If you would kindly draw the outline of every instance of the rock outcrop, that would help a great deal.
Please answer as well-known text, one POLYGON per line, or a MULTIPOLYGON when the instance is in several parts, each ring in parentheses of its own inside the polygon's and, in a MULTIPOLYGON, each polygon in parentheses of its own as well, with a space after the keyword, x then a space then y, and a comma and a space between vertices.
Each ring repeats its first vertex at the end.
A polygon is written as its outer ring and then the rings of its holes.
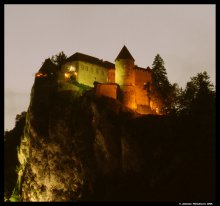
POLYGON ((20 163, 16 188, 12 196, 16 195, 22 201, 133 201, 212 201, 214 197, 214 171, 213 132, 212 128, 208 128, 209 133, 205 133, 198 123, 191 124, 188 120, 180 120, 176 117, 149 115, 139 115, 126 108, 116 100, 105 97, 96 97, 93 89, 83 92, 79 89, 65 90, 58 90, 59 86, 56 81, 42 77, 36 78, 32 89, 30 105, 26 115, 26 121, 18 152, 18 158, 20 163), (207 135, 212 138, 207 139, 207 135))

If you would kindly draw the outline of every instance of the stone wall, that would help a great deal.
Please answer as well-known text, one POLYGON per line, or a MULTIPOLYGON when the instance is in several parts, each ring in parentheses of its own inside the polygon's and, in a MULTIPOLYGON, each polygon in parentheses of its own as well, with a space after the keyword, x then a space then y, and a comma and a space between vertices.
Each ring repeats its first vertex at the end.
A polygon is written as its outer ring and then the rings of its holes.
POLYGON ((149 82, 151 83, 152 82, 151 73, 150 71, 142 69, 135 69, 135 85, 141 88, 143 88, 144 84, 148 83, 149 82))
POLYGON ((109 97, 115 99, 117 99, 117 95, 118 85, 113 83, 105 83, 103 84, 96 84, 95 87, 96 96, 104 96, 109 97))
POLYGON ((121 86, 122 85, 134 85, 135 81, 134 66, 134 61, 132 60, 125 59, 115 60, 115 82, 121 86))
POLYGON ((76 68, 77 75, 76 79, 79 83, 87 85, 92 87, 95 80, 96 81, 102 83, 106 83, 108 80, 108 72, 106 68, 101 66, 86 62, 82 61, 72 61, 74 62, 69 62, 64 65, 62 69, 62 73, 65 74, 63 73, 69 70, 70 66, 72 66, 76 68))
POLYGON ((135 87, 136 97, 136 103, 139 105, 144 105, 149 106, 150 102, 149 104, 149 99, 147 95, 147 91, 144 89, 139 87, 135 87))
POLYGON ((136 99, 136 97, 135 86, 120 86, 121 90, 123 94, 122 95, 122 103, 127 107, 134 110, 137 108, 136 99))
POLYGON ((108 82, 113 83, 115 83, 115 69, 114 68, 110 68, 109 70, 108 68, 108 82))

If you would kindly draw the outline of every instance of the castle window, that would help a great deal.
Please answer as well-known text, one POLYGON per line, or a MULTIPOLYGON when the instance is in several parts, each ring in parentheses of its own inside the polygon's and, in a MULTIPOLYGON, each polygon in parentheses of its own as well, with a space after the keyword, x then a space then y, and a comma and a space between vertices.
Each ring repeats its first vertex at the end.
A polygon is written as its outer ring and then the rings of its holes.
POLYGON ((91 73, 93 73, 93 68, 91 66, 91 73))
POLYGON ((81 64, 81 69, 84 70, 84 66, 82 65, 81 64))
POLYGON ((96 69, 96 73, 98 74, 99 73, 99 69, 97 67, 96 69))
POLYGON ((104 77, 104 70, 102 70, 102 74, 104 77))
POLYGON ((88 66, 85 66, 85 70, 88 71, 88 66))

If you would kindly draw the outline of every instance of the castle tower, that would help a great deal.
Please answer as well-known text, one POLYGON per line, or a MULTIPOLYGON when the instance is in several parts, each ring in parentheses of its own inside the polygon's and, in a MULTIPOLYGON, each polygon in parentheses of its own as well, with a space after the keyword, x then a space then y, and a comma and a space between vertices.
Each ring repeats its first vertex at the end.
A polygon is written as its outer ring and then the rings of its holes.
POLYGON ((134 68, 134 59, 126 47, 125 45, 120 52, 115 60, 115 76, 116 80, 115 82, 121 86, 122 85, 134 85, 135 81, 134 68))
POLYGON ((122 93, 122 103, 126 106, 132 109, 136 109, 137 108, 135 94, 135 82, 134 59, 126 47, 125 45, 120 52, 115 60, 115 82, 120 86, 122 93))

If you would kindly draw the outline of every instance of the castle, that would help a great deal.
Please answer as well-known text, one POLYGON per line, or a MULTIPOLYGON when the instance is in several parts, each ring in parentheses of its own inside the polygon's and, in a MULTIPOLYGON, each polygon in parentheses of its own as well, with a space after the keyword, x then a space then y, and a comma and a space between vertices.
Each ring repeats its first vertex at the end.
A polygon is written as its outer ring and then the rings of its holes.
POLYGON ((95 91, 97 96, 105 96, 116 99, 119 99, 118 94, 118 87, 122 93, 120 100, 125 106, 139 113, 144 114, 155 113, 160 114, 160 105, 157 101, 153 101, 149 95, 149 91, 153 91, 152 75, 152 71, 148 66, 146 69, 139 67, 134 64, 135 60, 130 53, 125 45, 119 53, 115 60, 115 64, 110 62, 101 60, 95 57, 83 54, 78 52, 67 58, 61 69, 61 76, 65 82, 70 79, 73 79, 82 84, 87 85, 93 87, 95 84, 95 91))

